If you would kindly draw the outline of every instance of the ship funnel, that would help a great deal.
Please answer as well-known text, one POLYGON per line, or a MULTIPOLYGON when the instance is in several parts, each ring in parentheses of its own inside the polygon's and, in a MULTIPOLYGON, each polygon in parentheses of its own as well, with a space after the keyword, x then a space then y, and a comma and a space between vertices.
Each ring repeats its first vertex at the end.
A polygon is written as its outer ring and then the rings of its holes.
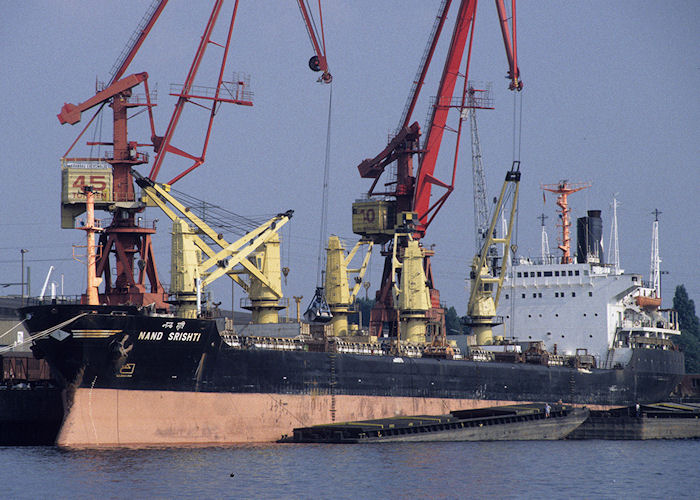
POLYGON ((577 218, 577 263, 595 263, 604 264, 604 257, 602 245, 602 219, 600 210, 589 210, 586 217, 577 218))

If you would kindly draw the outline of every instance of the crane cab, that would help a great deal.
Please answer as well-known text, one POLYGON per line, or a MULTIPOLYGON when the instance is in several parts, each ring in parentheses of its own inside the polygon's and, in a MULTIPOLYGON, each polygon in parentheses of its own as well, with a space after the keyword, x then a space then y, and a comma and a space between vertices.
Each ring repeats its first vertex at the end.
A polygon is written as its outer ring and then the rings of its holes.
POLYGON ((92 186, 95 199, 94 205, 96 210, 106 210, 113 202, 113 175, 111 165, 103 159, 89 158, 65 158, 61 159, 62 181, 61 208, 61 227, 67 229, 75 228, 75 218, 86 211, 86 198, 83 188, 87 186, 92 186))

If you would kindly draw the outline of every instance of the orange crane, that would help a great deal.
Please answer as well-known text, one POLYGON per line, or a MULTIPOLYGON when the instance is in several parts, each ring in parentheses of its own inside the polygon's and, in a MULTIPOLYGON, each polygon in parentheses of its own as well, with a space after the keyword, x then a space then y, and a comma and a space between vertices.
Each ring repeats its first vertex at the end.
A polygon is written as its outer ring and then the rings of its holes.
MULTIPOLYGON (((458 152, 459 134, 450 180, 440 180, 434 174, 449 110, 454 107, 460 111, 466 108, 468 75, 472 44, 477 0, 462 0, 459 6, 447 55, 424 141, 420 144, 421 129, 417 122, 410 124, 411 117, 451 5, 451 0, 443 0, 401 118, 398 132, 381 153, 360 163, 358 167, 361 177, 374 180, 367 195, 370 201, 364 200, 353 204, 353 231, 378 243, 391 245, 396 231, 409 232, 417 239, 422 238, 431 222, 443 206, 454 188, 458 152), (396 178, 385 183, 386 190, 378 190, 377 185, 387 166, 396 162, 396 178), (465 81, 461 98, 454 99, 453 95, 458 76, 462 76, 465 81), (460 74, 460 68, 468 38, 466 69, 460 74), (430 200, 434 185, 444 190, 435 200, 430 200), (417 154, 418 164, 415 174, 413 162, 417 154)), ((398 330, 398 314, 391 294, 393 249, 384 247, 382 254, 386 257, 381 286, 376 295, 376 302, 371 314, 370 335, 381 335, 387 326, 390 335, 395 337, 398 330)), ((515 0, 511 2, 512 28, 511 32, 503 0, 496 0, 498 13, 509 65, 510 89, 522 90, 517 60, 515 0)), ((443 322, 438 290, 434 288, 429 258, 432 252, 426 252, 424 267, 430 290, 432 308, 427 315, 439 323, 443 322)))

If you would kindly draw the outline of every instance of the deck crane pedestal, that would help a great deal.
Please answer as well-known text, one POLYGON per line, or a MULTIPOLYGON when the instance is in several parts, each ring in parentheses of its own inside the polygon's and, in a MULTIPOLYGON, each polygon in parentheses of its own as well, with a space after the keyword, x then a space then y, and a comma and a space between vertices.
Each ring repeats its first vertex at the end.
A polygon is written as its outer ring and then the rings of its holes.
MULTIPOLYGON (((420 143, 421 129, 417 122, 411 124, 410 120, 451 4, 451 0, 444 0, 441 5, 402 116, 397 133, 380 154, 359 164, 358 169, 361 177, 373 179, 367 198, 353 204, 353 231, 381 245, 385 262, 381 285, 376 294, 376 302, 371 314, 370 335, 398 337, 400 316, 397 308, 398 304, 391 292, 395 279, 401 280, 401 272, 393 274, 392 258, 404 259, 406 238, 395 240, 393 236, 408 224, 414 241, 417 245, 453 190, 458 154, 459 134, 450 181, 439 180, 434 173, 449 110, 454 107, 461 113, 466 108, 469 55, 465 71, 459 71, 468 38, 470 53, 477 0, 461 0, 458 10, 452 36, 424 141, 420 143), (396 178, 384 183, 385 191, 376 187, 387 166, 396 161, 396 178), (466 79, 461 98, 452 99, 458 75, 466 79), (430 200, 433 187, 442 188, 443 192, 434 200, 430 200), (414 173, 413 157, 418 154, 417 168, 414 173), (403 248, 393 249, 394 241, 399 241, 403 248)), ((515 1, 512 2, 512 38, 509 29, 509 23, 502 0, 496 0, 509 68, 510 89, 517 90, 522 88, 517 61, 515 29, 515 1)), ((423 249, 423 267, 430 297, 430 308, 421 318, 426 325, 431 322, 444 329, 444 313, 440 304, 439 293, 434 285, 430 262, 431 252, 423 249)))
POLYGON ((360 239, 347 255, 338 235, 331 235, 328 240, 325 279, 325 297, 332 316, 330 322, 334 336, 350 336, 360 334, 348 324, 348 315, 361 288, 363 278, 366 271, 374 243, 370 240, 360 239), (349 268, 351 263, 362 246, 366 247, 365 253, 359 268, 349 268), (351 290, 349 283, 349 275, 354 275, 354 285, 351 290))

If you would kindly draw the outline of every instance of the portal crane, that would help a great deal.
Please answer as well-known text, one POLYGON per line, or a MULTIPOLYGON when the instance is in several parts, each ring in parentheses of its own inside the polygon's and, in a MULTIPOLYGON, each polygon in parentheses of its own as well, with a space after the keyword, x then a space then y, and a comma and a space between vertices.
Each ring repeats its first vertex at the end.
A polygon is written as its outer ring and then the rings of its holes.
MULTIPOLYGON (((214 118, 221 103, 225 102, 248 106, 252 106, 251 95, 244 80, 224 81, 224 75, 238 4, 235 0, 225 42, 220 43, 211 38, 225 0, 214 0, 208 20, 184 84, 170 91, 178 100, 164 135, 156 135, 147 76, 146 72, 123 76, 167 4, 167 0, 154 0, 112 68, 110 82, 93 97, 78 105, 65 103, 58 116, 60 123, 76 124, 81 120, 82 112, 100 106, 62 157, 63 172, 62 227, 75 227, 75 217, 85 211, 86 199, 84 187, 92 187, 95 208, 110 211, 113 215, 111 224, 100 234, 99 253, 95 267, 96 277, 103 277, 104 291, 99 298, 100 303, 119 304, 153 305, 158 310, 168 309, 167 294, 159 281, 150 236, 156 232, 155 226, 144 226, 138 216, 147 206, 135 196, 132 168, 149 162, 149 156, 137 148, 151 146, 156 154, 149 176, 153 180, 157 179, 167 153, 174 154, 193 162, 189 167, 174 176, 168 184, 174 183, 204 163, 214 118), (72 149, 105 105, 110 105, 113 113, 113 142, 93 142, 88 145, 113 146, 113 154, 107 158, 68 158, 72 149), (186 103, 193 103, 210 110, 201 153, 187 152, 173 145, 173 137, 186 103), (216 87, 210 88, 193 85, 206 50, 210 44, 223 48, 216 87), (139 143, 128 138, 127 129, 128 110, 138 106, 146 107, 151 131, 151 143, 139 143), (140 84, 144 85, 145 101, 133 97, 133 89, 140 84), (112 269, 116 269, 116 276, 112 277, 112 269)), ((323 52, 315 45, 320 67, 324 72, 323 81, 330 81, 323 42, 323 52)), ((308 29, 313 33, 309 18, 304 17, 308 29)))
MULTIPOLYGON (((382 252, 385 262, 381 286, 377 293, 370 323, 370 334, 380 336, 384 332, 394 337, 398 334, 399 316, 392 294, 392 254, 403 259, 403 249, 392 250, 393 237, 398 227, 408 224, 415 240, 419 241, 453 190, 457 163, 460 126, 455 151, 451 180, 443 181, 434 176, 434 172, 450 108, 465 109, 469 65, 477 0, 461 0, 452 36, 424 142, 420 145, 421 129, 417 122, 409 123, 451 4, 451 0, 442 1, 425 51, 407 101, 397 133, 382 152, 373 158, 365 160, 357 166, 362 178, 374 179, 368 194, 368 199, 353 203, 353 231, 385 246, 382 252), (386 190, 375 189, 387 166, 396 161, 396 178, 385 183, 386 190), (452 99, 458 75, 465 78, 461 99, 452 99), (462 75, 459 69, 470 32, 466 68, 462 75), (443 193, 431 204, 432 186, 443 188, 443 193), (413 155, 418 155, 419 161, 415 175, 413 165, 413 155)), ((509 67, 510 89, 520 90, 522 85, 518 68, 515 23, 515 1, 512 0, 512 36, 502 0, 496 1, 509 67)), ((435 289, 429 260, 432 253, 424 250, 424 268, 431 298, 431 306, 426 317, 442 323, 444 315, 440 307, 439 292, 435 289)))

